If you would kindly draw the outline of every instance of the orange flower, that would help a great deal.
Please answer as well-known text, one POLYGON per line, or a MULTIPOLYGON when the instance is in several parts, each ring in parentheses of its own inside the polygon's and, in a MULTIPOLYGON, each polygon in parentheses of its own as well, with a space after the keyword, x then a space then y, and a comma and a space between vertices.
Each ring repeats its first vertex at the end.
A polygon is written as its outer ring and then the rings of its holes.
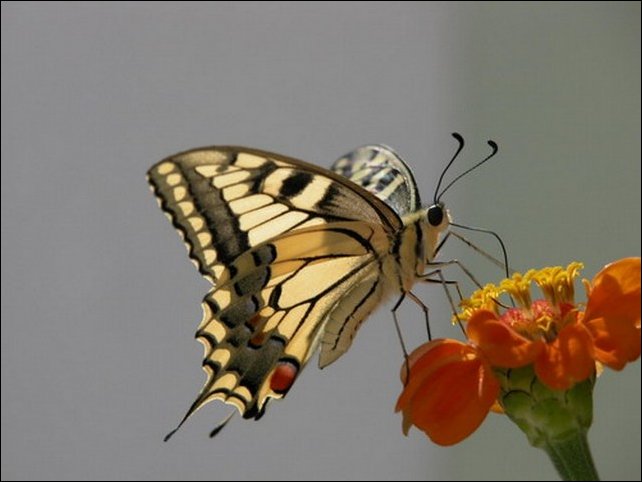
MULTIPOLYGON (((596 364, 603 364, 617 370, 640 357, 640 258, 626 258, 605 266, 590 282, 584 281, 587 293, 587 307, 574 301, 574 281, 583 265, 572 262, 567 268, 553 267, 529 271, 504 280, 498 286, 488 285, 462 302, 463 310, 457 317, 466 323, 467 344, 453 340, 433 340, 411 353, 409 360, 410 378, 397 402, 396 411, 402 411, 404 434, 413 424, 425 432, 431 439, 440 445, 450 445, 463 440, 479 426, 496 400, 503 406, 499 391, 506 387, 502 375, 508 369, 532 366, 537 379, 552 390, 566 390, 596 374, 596 364), (509 294, 518 305, 514 308, 506 308, 499 301, 501 294, 509 294), (544 299, 531 301, 531 288, 535 283, 544 294, 544 299)), ((405 365, 402 369, 402 379, 406 374, 405 365)))
MULTIPOLYGON (((499 393, 499 384, 492 373, 492 369, 473 346, 454 340, 441 339, 430 342, 418 348, 409 357, 410 378, 397 402, 396 411, 403 410, 403 430, 406 435, 411 425, 415 425, 426 433, 432 440, 441 445, 451 445, 460 441, 474 431, 484 420, 499 393)), ((405 365, 402 369, 402 379, 406 373, 405 365)))

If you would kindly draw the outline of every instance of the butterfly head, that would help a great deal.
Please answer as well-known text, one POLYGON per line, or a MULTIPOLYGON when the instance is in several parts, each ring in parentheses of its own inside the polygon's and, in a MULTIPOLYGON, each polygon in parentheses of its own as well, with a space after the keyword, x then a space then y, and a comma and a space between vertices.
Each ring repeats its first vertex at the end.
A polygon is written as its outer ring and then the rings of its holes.
POLYGON ((451 217, 443 202, 439 201, 423 209, 421 214, 423 219, 421 237, 425 242, 423 249, 423 262, 428 263, 434 259, 441 236, 449 227, 451 223, 451 217))
POLYGON ((439 235, 445 231, 452 224, 452 220, 448 211, 441 200, 443 195, 459 180, 495 156, 498 150, 497 144, 493 141, 489 139, 488 144, 491 148, 491 153, 486 157, 455 177, 442 189, 442 183, 446 174, 464 147, 464 141, 462 135, 453 132, 453 136, 459 144, 453 156, 442 172, 440 176, 434 192, 433 200, 433 204, 425 209, 426 224, 428 244, 427 257, 427 262, 431 262, 439 248, 439 235))

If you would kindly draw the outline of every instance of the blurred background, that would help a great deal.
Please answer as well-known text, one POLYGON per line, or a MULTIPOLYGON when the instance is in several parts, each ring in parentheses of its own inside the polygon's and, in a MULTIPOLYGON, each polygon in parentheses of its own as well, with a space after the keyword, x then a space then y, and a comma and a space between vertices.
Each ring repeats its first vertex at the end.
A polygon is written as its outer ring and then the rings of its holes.
MULTIPOLYGON (((392 145, 413 169, 425 201, 431 199, 437 177, 457 146, 450 133, 458 130, 468 142, 454 170, 460 172, 488 154, 487 138, 500 144, 498 157, 454 186, 444 198, 457 222, 494 229, 503 237, 516 270, 583 260, 587 279, 612 259, 640 255, 640 3, 505 3, 327 2, 163 3, 2 3, 2 240, 2 479, 237 479, 424 479, 555 480, 557 476, 544 453, 529 447, 525 437, 503 417, 492 414, 470 438, 451 448, 437 447, 414 428, 407 438, 401 434, 401 416, 392 412, 400 389, 401 351, 387 306, 370 318, 345 357, 321 372, 313 361, 285 400, 274 403, 259 423, 236 419, 213 441, 206 435, 230 410, 216 403, 201 410, 165 445, 161 439, 178 422, 202 386, 201 347, 192 337, 201 316, 200 300, 209 287, 188 261, 183 245, 158 208, 145 182, 145 172, 152 163, 179 150, 211 144, 240 144, 274 151, 326 166, 348 150, 370 142, 392 145)), ((640 480, 640 361, 618 374, 607 369, 595 387, 595 421, 589 436, 597 466, 603 479, 640 480)), ((430 307, 433 334, 456 337, 442 289, 431 284, 415 290, 430 307)), ((483 281, 499 281, 501 272, 455 240, 442 256, 459 258, 483 281)), ((412 347, 426 341, 422 313, 410 302, 399 312, 407 343, 412 347)), ((476 244, 498 255, 497 243, 484 236, 470 235, 476 244)))

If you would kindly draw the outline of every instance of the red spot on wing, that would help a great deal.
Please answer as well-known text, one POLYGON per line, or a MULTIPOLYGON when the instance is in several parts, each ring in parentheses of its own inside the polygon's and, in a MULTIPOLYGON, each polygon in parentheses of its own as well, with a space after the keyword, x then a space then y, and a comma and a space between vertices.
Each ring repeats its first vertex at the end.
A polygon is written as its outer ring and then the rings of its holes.
POLYGON ((285 393, 289 390, 295 379, 298 373, 298 367, 290 361, 279 361, 272 375, 270 382, 270 387, 274 392, 281 393, 285 393))
POLYGON ((262 316, 258 313, 257 313, 249 320, 248 320, 247 324, 250 328, 254 329, 258 328, 260 324, 264 321, 262 316))
POLYGON ((264 343, 266 337, 265 333, 260 330, 265 323, 266 319, 257 313, 251 319, 246 322, 246 326, 251 329, 254 334, 250 340, 249 339, 249 344, 251 347, 258 348, 264 343))
POLYGON ((266 336, 264 333, 261 332, 256 334, 250 339, 248 343, 253 347, 258 348, 264 343, 266 336))

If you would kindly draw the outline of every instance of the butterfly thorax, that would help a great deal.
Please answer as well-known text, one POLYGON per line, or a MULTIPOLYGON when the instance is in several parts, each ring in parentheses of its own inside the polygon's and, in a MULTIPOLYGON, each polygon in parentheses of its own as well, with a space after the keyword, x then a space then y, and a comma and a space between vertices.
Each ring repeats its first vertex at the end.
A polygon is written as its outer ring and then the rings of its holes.
POLYGON ((448 226, 451 218, 446 210, 443 222, 436 226, 432 226, 428 221, 427 215, 428 207, 402 217, 403 228, 397 235, 397 239, 391 244, 390 255, 384 264, 384 271, 394 291, 409 291, 415 283, 418 276, 424 273, 427 264, 434 259, 435 251, 440 239, 441 235, 448 226))

